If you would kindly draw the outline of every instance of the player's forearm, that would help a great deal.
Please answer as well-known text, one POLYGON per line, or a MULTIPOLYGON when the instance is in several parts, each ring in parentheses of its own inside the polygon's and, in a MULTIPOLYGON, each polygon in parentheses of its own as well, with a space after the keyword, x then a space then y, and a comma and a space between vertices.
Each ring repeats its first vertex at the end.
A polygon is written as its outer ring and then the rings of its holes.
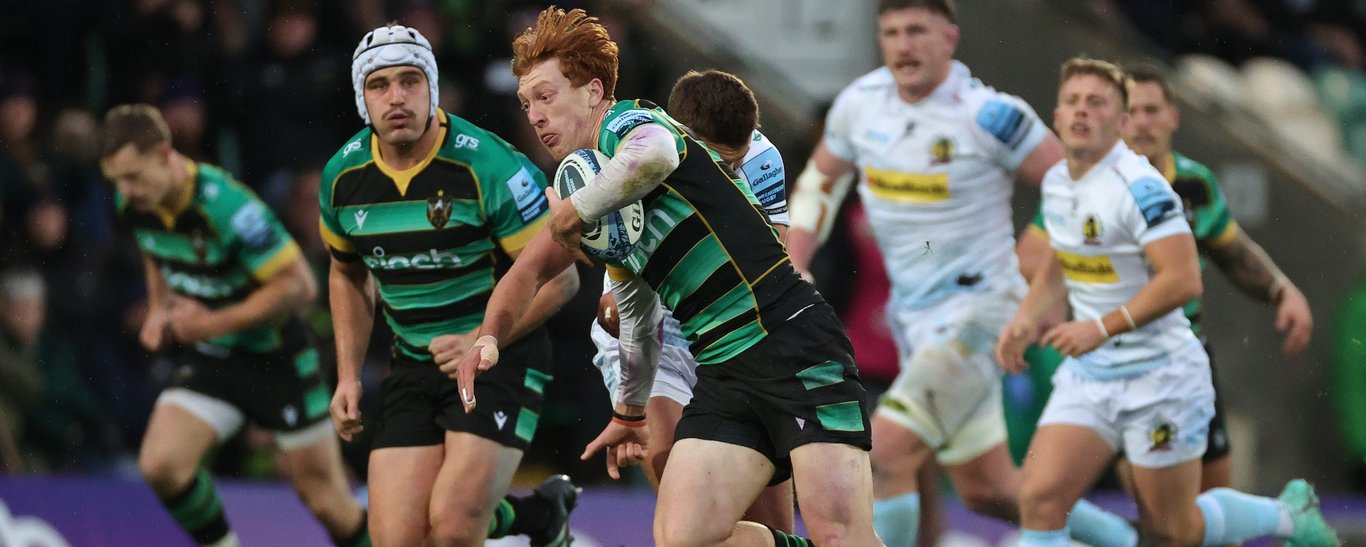
POLYGON ((1238 235, 1227 244, 1210 250, 1209 254, 1216 264, 1241 291, 1260 302, 1269 303, 1273 302, 1280 291, 1289 281, 1263 249, 1244 232, 1239 231, 1238 235))
POLYGON ((813 259, 821 244, 820 240, 817 235, 803 228, 790 227, 787 231, 786 247, 794 268, 800 271, 809 271, 813 259))
POLYGON ((801 174, 795 180, 789 196, 789 217, 790 223, 788 241, 789 253, 799 270, 807 270, 816 251, 828 237, 836 219, 841 204, 852 185, 854 165, 836 156, 822 144, 817 146, 801 174), (805 233, 797 242, 798 233, 805 233))
POLYGON ((643 198, 658 186, 671 173, 678 167, 680 161, 673 133, 659 124, 646 124, 632 131, 613 158, 604 165, 601 172, 593 182, 571 195, 570 200, 582 220, 592 223, 613 211, 643 198))
POLYGON ((241 302, 214 311, 214 321, 219 335, 245 330, 286 318, 316 298, 316 287, 309 269, 303 259, 300 257, 273 276, 241 302))
POLYGON ((515 328, 531 310, 536 295, 541 288, 573 265, 575 257, 553 240, 549 229, 542 229, 516 257, 512 267, 498 280, 486 306, 485 316, 479 334, 492 336, 499 340, 500 348, 506 345, 515 328))
POLYGON ((1067 291, 1062 275, 1061 269, 1055 255, 1049 253, 1037 261, 1035 274, 1030 280, 1029 289, 1018 310, 1015 322, 1033 326, 1038 325, 1047 312, 1064 303, 1067 296, 1067 291))
POLYGON ((1192 299, 1200 296, 1203 290, 1198 263, 1192 258, 1190 266, 1160 268, 1143 288, 1130 300, 1124 304, 1124 310, 1117 309, 1106 312, 1101 318, 1109 334, 1116 334, 1131 331, 1181 307, 1192 299), (1128 318, 1123 312, 1128 311, 1128 318), (1132 318, 1133 325, 1129 325, 1132 318))
POLYGON ((785 245, 787 243, 789 227, 783 224, 774 224, 775 231, 777 232, 780 241, 785 245))
POLYGON ((642 280, 637 277, 624 280, 612 280, 611 285, 612 293, 617 302, 619 317, 619 353, 621 366, 617 397, 618 404, 642 408, 648 403, 659 363, 659 356, 662 344, 658 337, 659 326, 663 316, 658 295, 642 280))
POLYGON ((149 310, 163 310, 167 308, 171 296, 171 292, 164 278, 152 259, 147 254, 143 253, 142 258, 146 283, 149 310))
POLYGON ((540 287, 532 299, 526 312, 511 328, 506 339, 498 338, 503 343, 511 343, 521 338, 541 325, 563 307, 579 291, 579 278, 576 267, 571 265, 554 278, 540 287))
POLYGON ((329 304, 332 314, 337 356, 339 381, 357 381, 373 326, 375 302, 373 282, 368 272, 362 266, 356 265, 351 266, 341 265, 334 259, 329 274, 329 304))

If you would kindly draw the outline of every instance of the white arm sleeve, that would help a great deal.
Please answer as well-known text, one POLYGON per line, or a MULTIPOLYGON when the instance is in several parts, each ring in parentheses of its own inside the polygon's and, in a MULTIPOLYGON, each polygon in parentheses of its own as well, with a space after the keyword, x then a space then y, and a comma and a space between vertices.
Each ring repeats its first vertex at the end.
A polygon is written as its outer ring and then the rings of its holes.
POLYGON ((663 126, 656 123, 648 123, 630 131, 616 153, 592 182, 570 196, 570 200, 583 221, 594 222, 604 216, 644 197, 678 167, 680 160, 674 134, 663 126))
POLYGON ((614 279, 610 281, 611 289, 617 302, 619 321, 620 376, 616 400, 622 404, 645 406, 651 395, 655 376, 659 363, 661 343, 658 332, 663 316, 660 300, 656 292, 640 278, 632 277, 624 281, 614 279))

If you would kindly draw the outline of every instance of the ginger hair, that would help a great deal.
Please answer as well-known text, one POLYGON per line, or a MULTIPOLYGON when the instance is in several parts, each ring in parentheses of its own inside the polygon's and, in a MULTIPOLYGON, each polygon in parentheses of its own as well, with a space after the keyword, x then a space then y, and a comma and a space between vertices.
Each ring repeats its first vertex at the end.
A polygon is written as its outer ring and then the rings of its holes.
POLYGON ((618 46, 609 36, 606 28, 594 17, 588 15, 584 10, 576 8, 567 12, 551 5, 539 14, 534 26, 526 29, 514 39, 512 67, 514 75, 520 78, 536 66, 553 58, 559 59, 562 74, 576 87, 584 85, 596 78, 602 82, 605 99, 615 100, 614 92, 618 74, 618 46))

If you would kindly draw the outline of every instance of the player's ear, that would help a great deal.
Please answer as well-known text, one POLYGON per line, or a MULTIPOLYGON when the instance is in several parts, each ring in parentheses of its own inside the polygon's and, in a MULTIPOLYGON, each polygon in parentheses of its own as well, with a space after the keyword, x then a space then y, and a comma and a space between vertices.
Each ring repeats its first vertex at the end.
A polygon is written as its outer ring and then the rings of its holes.
POLYGON ((155 151, 159 162, 164 165, 169 163, 173 151, 173 147, 170 141, 166 141, 156 145, 155 151))
POLYGON ((604 97, 604 90, 605 90, 603 82, 597 78, 593 78, 587 85, 589 86, 590 100, 591 105, 596 106, 604 97))
POLYGON ((958 26, 954 24, 949 24, 945 32, 951 51, 955 51, 955 53, 961 37, 961 32, 958 26))

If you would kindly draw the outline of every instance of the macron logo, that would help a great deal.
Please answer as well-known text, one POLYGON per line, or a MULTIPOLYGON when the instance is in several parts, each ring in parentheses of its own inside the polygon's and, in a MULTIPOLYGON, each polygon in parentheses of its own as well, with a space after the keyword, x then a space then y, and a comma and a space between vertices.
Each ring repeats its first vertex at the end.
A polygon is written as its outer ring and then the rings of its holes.
POLYGON ((795 417, 795 419, 799 429, 804 429, 805 424, 806 420, 800 417, 795 417))
POLYGON ((494 419, 497 425, 499 430, 503 429, 508 417, 505 413, 501 411, 494 412, 494 419))
POLYGON ((342 157, 344 158, 353 152, 360 150, 362 147, 361 141, 354 141, 349 143, 343 148, 342 153, 342 157))
POLYGON ((362 230, 368 215, 367 211, 362 209, 355 212, 354 217, 356 224, 357 230, 362 230))

